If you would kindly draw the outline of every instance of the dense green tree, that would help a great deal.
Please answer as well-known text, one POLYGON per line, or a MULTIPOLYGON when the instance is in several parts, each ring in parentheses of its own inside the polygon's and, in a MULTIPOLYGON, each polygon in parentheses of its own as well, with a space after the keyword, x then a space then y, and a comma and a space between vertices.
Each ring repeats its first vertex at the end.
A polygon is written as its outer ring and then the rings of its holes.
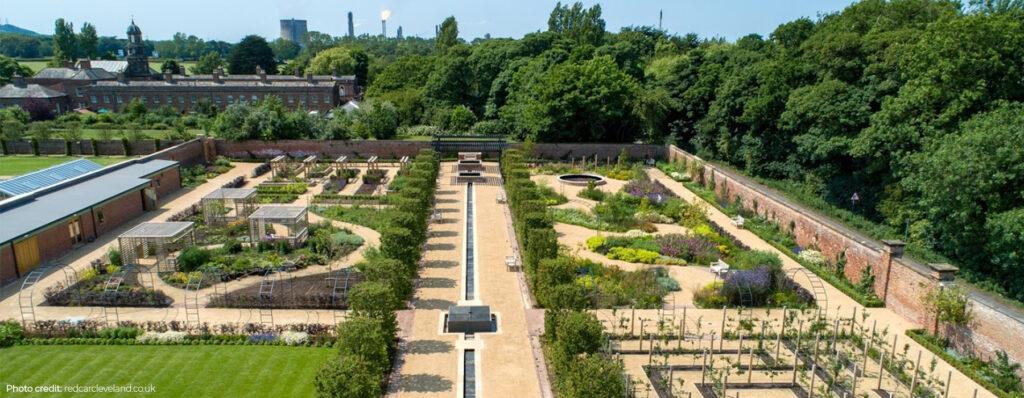
POLYGON ((220 53, 214 52, 209 52, 201 57, 195 65, 190 68, 190 72, 194 74, 212 74, 214 70, 225 65, 221 57, 220 53))
MULTIPOLYGON (((918 197, 915 206, 921 214, 924 233, 928 240, 957 258, 963 259, 969 267, 967 271, 983 272, 1003 283, 1005 288, 1023 291, 1020 281, 1024 281, 1024 268, 1017 266, 989 266, 989 254, 985 249, 990 235, 995 234, 997 247, 1013 241, 1011 229, 1005 227, 1006 222, 1017 218, 1016 213, 1002 214, 1022 207, 1024 192, 1020 189, 1024 184, 1024 103, 1002 103, 993 111, 978 115, 963 124, 959 135, 929 145, 928 150, 913 155, 912 172, 903 182, 907 189, 918 197)), ((1007 258, 1018 255, 1019 251, 999 254, 1001 264, 1007 258)))
POLYGON ((161 72, 169 72, 173 74, 182 74, 182 68, 176 60, 171 59, 164 61, 161 65, 161 69, 160 67, 161 72))
POLYGON ((383 395, 382 382, 382 376, 374 372, 373 367, 363 358, 356 356, 341 356, 327 360, 316 375, 315 382, 318 398, 376 398, 383 395))
POLYGON ((12 78, 16 74, 25 77, 33 76, 30 68, 21 65, 15 61, 15 60, 5 56, 0 56, 0 86, 10 83, 12 78))
POLYGON ((306 69, 306 73, 310 73, 316 75, 353 75, 355 72, 355 65, 356 63, 351 50, 345 47, 334 47, 320 52, 311 60, 309 65, 306 69))
POLYGON ((339 324, 337 331, 338 342, 337 347, 342 357, 351 356, 363 358, 369 365, 374 373, 382 375, 390 368, 390 355, 389 350, 393 343, 395 336, 387 334, 380 319, 364 316, 355 316, 339 324))
POLYGON ((90 23, 87 22, 82 25, 78 39, 78 54, 81 56, 92 59, 97 58, 99 54, 98 49, 98 36, 95 27, 90 23))
POLYGON ((570 6, 558 2, 550 14, 548 22, 548 30, 554 32, 561 33, 571 40, 579 44, 588 44, 592 46, 600 45, 605 34, 605 23, 601 15, 601 6, 598 4, 586 9, 581 2, 575 2, 570 6))
POLYGON ((464 105, 458 105, 453 108, 449 114, 449 119, 446 128, 453 133, 467 133, 472 126, 476 123, 476 116, 470 108, 464 105))
POLYGON ((457 21, 453 16, 449 16, 442 22, 436 40, 436 51, 440 54, 444 54, 449 49, 459 44, 459 34, 457 21))
POLYGON ((256 35, 249 35, 242 39, 241 42, 233 47, 228 58, 228 73, 233 74, 255 74, 257 66, 261 67, 267 74, 277 74, 277 66, 273 51, 265 39, 256 35))
POLYGON ((359 137, 366 138, 389 139, 396 135, 399 121, 398 112, 393 104, 389 102, 377 101, 373 101, 368 103, 364 103, 361 108, 355 112, 355 119, 353 125, 353 130, 359 137))
POLYGON ((561 397, 572 398, 616 398, 626 395, 626 385, 623 377, 624 367, 621 361, 598 354, 590 354, 581 356, 569 364, 566 369, 559 373, 555 382, 557 395, 561 397))
MULTIPOLYGON (((528 138, 541 142, 626 142, 634 139, 639 121, 633 112, 633 103, 636 92, 636 84, 632 77, 625 74, 609 57, 599 57, 585 62, 557 64, 535 77, 522 76, 521 81, 532 81, 529 85, 512 96, 502 116, 515 125, 519 138, 528 138)), ((530 73, 528 69, 520 73, 530 73)))
POLYGON ((51 64, 56 66, 68 62, 72 62, 78 57, 78 40, 71 22, 67 22, 62 18, 58 18, 55 22, 55 28, 53 38, 53 56, 51 64))
POLYGON ((271 42, 270 45, 274 53, 277 60, 282 61, 286 61, 294 58, 299 54, 301 47, 293 41, 282 38, 278 38, 271 42))

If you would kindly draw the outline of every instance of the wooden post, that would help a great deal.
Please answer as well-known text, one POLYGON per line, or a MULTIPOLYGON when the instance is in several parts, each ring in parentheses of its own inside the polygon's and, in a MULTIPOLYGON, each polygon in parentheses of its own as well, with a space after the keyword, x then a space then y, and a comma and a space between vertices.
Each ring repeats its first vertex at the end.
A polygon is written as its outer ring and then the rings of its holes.
POLYGON ((653 356, 653 341, 654 337, 653 333, 648 335, 650 339, 649 344, 649 361, 648 366, 652 366, 653 356))
POLYGON ((701 375, 701 384, 705 383, 706 370, 707 358, 707 350, 706 350, 704 351, 703 352, 702 360, 701 375))
POLYGON ((631 312, 630 333, 630 337, 634 336, 635 334, 635 327, 634 329, 635 321, 635 305, 634 305, 632 306, 631 307, 631 312))
POLYGON ((754 353, 754 349, 752 346, 749 351, 748 366, 748 378, 747 382, 748 384, 752 382, 752 372, 754 353))
POLYGON ((743 334, 739 334, 739 346, 737 354, 737 364, 741 363, 741 354, 742 356, 744 338, 743 334))
POLYGON ((685 336, 686 332, 687 311, 687 307, 683 307, 683 321, 681 324, 682 328, 682 335, 685 336))
POLYGON ((853 308, 853 314, 851 318, 850 333, 851 337, 853 335, 854 327, 855 329, 857 311, 857 307, 855 305, 853 308))
POLYGON ((641 350, 643 349, 643 345, 645 333, 645 318, 641 318, 641 323, 640 321, 641 329, 640 334, 639 349, 641 350))
POLYGON ((836 319, 834 323, 834 332, 831 341, 830 346, 831 346, 834 353, 838 354, 838 347, 836 346, 836 342, 839 332, 839 319, 836 319))
POLYGON ((777 333, 776 345, 775 356, 776 363, 781 363, 780 356, 781 345, 782 337, 782 333, 777 333))
POLYGON ((677 348, 681 351, 681 346, 682 342, 685 338, 685 308, 684 311, 684 318, 680 323, 680 332, 679 332, 677 348))
POLYGON ((880 366, 877 386, 876 389, 881 390, 882 386, 882 383, 885 372, 884 365, 885 361, 884 352, 880 352, 879 358, 880 366))
POLYGON ((815 365, 818 360, 819 343, 820 339, 820 333, 816 333, 815 336, 815 340, 813 354, 813 361, 815 365))
POLYGON ((944 398, 948 398, 949 396, 950 387, 952 371, 949 371, 948 375, 947 376, 947 381, 945 387, 944 398))
POLYGON ((797 385, 797 373, 799 368, 800 356, 800 347, 798 342, 794 355, 794 361, 792 381, 792 385, 795 386, 797 385))
POLYGON ((812 364, 811 377, 811 378, 809 390, 810 397, 813 398, 815 394, 814 388, 816 376, 816 372, 817 366, 816 361, 812 364))
POLYGON ((670 364, 666 364, 669 368, 669 379, 667 385, 668 383, 669 397, 673 396, 673 391, 674 369, 670 364))
POLYGON ((730 374, 729 368, 726 368, 726 372, 723 381, 723 387, 722 391, 723 393, 723 397, 727 397, 728 382, 729 372, 730 374))
MULTIPOLYGON (((724 343, 724 329, 726 321, 727 315, 725 306, 723 306, 722 311, 722 319, 720 329, 720 336, 722 336, 722 340, 724 343)), ((720 345, 720 349, 722 349, 721 343, 720 345)))
POLYGON ((909 392, 910 396, 913 396, 913 391, 915 390, 919 372, 920 362, 922 352, 923 351, 919 350, 917 360, 914 369, 914 373, 912 381, 909 392))
POLYGON ((889 362, 893 364, 894 355, 897 348, 898 334, 894 334, 894 338, 892 348, 889 354, 889 362))

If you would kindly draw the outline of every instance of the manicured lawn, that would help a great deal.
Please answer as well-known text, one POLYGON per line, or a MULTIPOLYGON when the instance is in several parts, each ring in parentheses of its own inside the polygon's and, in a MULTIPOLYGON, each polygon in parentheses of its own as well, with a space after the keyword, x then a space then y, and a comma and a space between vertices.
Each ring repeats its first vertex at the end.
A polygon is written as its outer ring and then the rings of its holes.
MULTIPOLYGON (((16 176, 48 167, 79 158, 72 156, 2 156, 0 159, 0 176, 16 176)), ((102 156, 100 157, 87 157, 88 159, 105 166, 126 160, 128 158, 121 156, 102 156)))
POLYGON ((44 60, 19 60, 18 63, 31 69, 34 73, 46 67, 48 61, 44 60))
MULTIPOLYGON (((219 346, 213 345, 151 346, 136 345, 114 346, 89 345, 19 346, 0 349, 0 384, 25 385, 117 385, 155 386, 155 394, 128 394, 152 397, 311 397, 315 395, 313 380, 320 365, 337 352, 331 348, 268 346, 219 346)), ((43 394, 16 394, 20 396, 43 396, 43 394)))

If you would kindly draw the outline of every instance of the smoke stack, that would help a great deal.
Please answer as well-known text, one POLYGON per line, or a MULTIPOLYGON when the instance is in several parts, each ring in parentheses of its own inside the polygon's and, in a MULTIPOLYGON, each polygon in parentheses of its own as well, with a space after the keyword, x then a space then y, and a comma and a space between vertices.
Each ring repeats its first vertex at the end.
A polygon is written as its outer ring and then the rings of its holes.
POLYGON ((402 26, 399 26, 397 30, 397 36, 396 36, 399 40, 403 39, 403 31, 402 26))
POLYGON ((348 21, 348 35, 350 38, 354 37, 354 30, 353 15, 352 11, 347 13, 348 21))
POLYGON ((383 37, 387 37, 386 32, 386 20, 382 20, 382 35, 383 37))

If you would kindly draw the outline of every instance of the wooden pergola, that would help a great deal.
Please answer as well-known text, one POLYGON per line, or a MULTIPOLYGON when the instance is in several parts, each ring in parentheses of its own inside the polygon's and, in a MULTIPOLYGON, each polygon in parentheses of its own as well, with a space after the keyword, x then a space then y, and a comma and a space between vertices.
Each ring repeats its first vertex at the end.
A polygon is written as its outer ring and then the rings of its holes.
POLYGON ((216 225, 244 219, 256 209, 257 203, 257 190, 253 188, 219 188, 204 196, 201 200, 205 223, 209 225, 216 225))
POLYGON ((119 250, 122 256, 122 261, 125 266, 140 266, 140 260, 153 255, 155 259, 154 266, 161 272, 175 270, 176 262, 172 253, 194 245, 196 241, 193 222, 144 222, 120 235, 118 239, 119 250))
POLYGON ((292 248, 300 246, 308 238, 308 209, 304 206, 264 205, 248 216, 250 228, 250 240, 255 244, 262 242, 273 243, 277 241, 286 240, 292 248))

